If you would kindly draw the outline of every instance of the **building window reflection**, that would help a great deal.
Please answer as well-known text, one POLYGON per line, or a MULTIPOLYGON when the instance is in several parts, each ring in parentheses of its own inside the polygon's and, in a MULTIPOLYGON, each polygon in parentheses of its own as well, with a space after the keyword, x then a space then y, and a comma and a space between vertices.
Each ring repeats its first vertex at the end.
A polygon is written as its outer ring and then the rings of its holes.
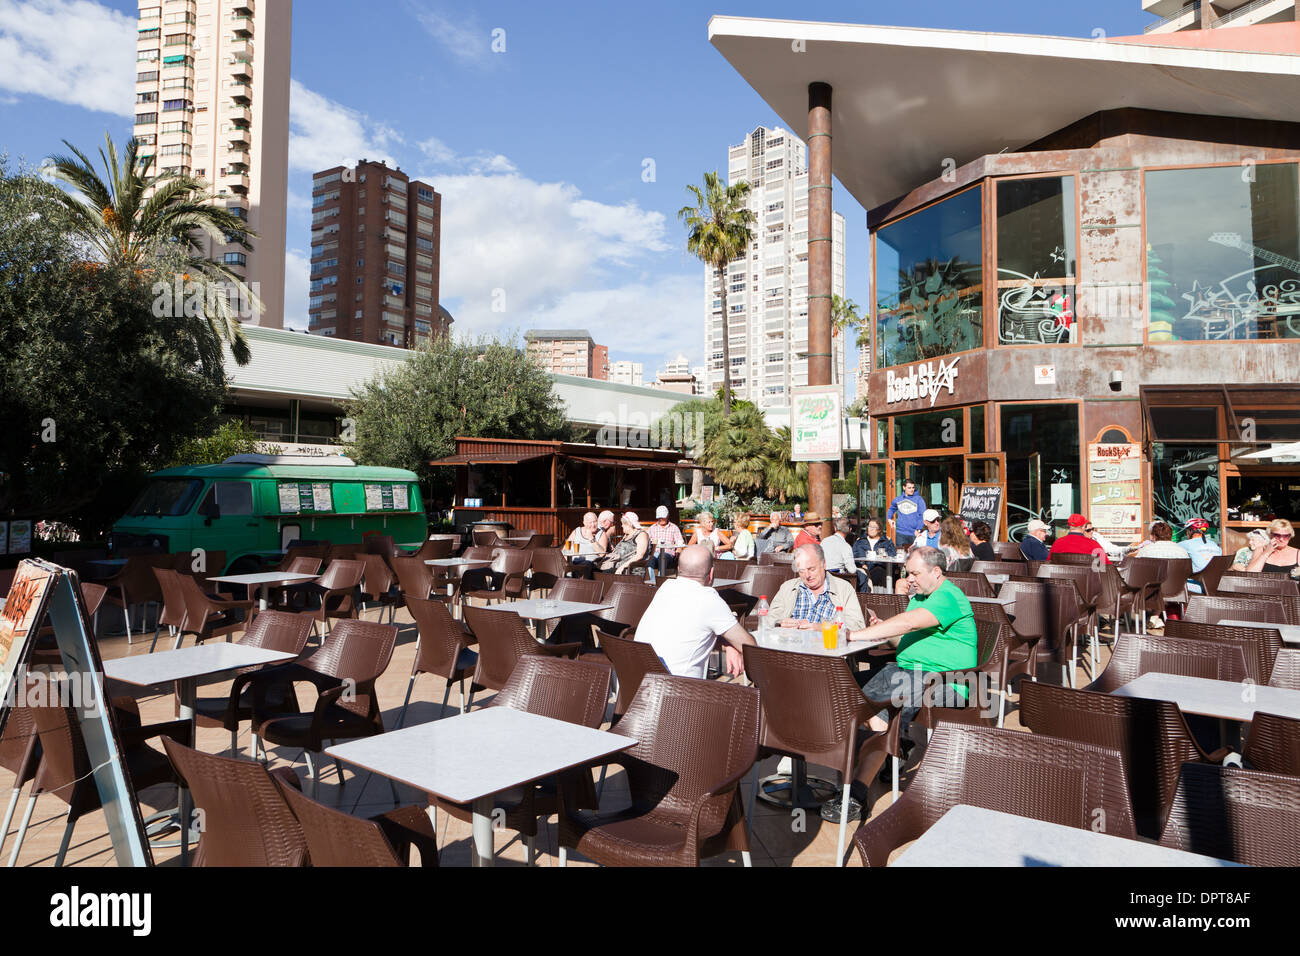
POLYGON ((1068 176, 998 181, 996 188, 997 216, 997 298, 998 344, 1071 344, 1078 341, 1078 325, 1075 318, 1076 226, 1074 177, 1068 176))

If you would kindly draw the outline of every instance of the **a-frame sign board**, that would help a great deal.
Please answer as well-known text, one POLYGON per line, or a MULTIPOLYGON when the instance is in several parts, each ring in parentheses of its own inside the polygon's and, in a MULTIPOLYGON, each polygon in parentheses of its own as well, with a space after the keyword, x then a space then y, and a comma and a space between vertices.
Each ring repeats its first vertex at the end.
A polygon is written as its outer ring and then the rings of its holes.
POLYGON ((75 572, 38 559, 21 562, 0 615, 0 734, 8 720, 10 709, 32 689, 28 682, 28 664, 37 635, 47 619, 52 626, 66 676, 66 684, 75 698, 66 709, 70 719, 78 721, 119 867, 152 865, 152 858, 138 804, 122 755, 111 705, 105 695, 103 664, 91 634, 90 622, 75 572))

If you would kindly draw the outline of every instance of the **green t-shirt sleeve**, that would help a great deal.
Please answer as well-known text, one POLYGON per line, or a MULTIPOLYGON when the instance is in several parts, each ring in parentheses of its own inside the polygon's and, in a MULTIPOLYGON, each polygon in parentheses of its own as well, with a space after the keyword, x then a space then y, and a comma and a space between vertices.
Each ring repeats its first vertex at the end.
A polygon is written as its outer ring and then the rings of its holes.
POLYGON ((973 667, 977 651, 976 631, 972 612, 968 601, 959 589, 949 581, 926 598, 919 600, 914 596, 909 602, 907 610, 924 608, 936 618, 938 625, 909 633, 899 642, 898 666, 934 671, 952 670, 973 667))

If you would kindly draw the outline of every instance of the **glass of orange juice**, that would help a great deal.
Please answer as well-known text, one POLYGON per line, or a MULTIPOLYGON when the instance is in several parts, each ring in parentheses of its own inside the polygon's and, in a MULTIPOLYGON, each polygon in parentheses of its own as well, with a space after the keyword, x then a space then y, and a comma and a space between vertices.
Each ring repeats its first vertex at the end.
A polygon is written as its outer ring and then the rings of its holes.
POLYGON ((821 624, 824 648, 827 650, 833 650, 837 648, 838 644, 838 625, 833 621, 826 621, 821 624))

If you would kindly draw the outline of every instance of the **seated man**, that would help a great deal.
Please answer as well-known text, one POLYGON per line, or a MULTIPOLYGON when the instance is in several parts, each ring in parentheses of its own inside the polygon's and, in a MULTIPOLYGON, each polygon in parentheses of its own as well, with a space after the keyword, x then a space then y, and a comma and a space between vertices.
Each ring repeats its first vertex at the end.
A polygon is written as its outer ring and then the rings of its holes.
POLYGON ((842 517, 834 520, 834 533, 822 543, 823 550, 826 556, 828 569, 832 571, 855 571, 856 567, 853 547, 849 543, 850 525, 848 520, 842 517))
MULTIPOLYGON (((896 660, 875 671, 863 686, 864 695, 871 701, 886 701, 901 705, 905 729, 926 699, 927 685, 936 683, 927 674, 973 668, 977 665, 977 632, 973 611, 966 595, 943 574, 943 554, 936 548, 919 546, 912 549, 906 563, 913 594, 904 612, 882 621, 872 611, 870 626, 850 634, 850 641, 864 641, 876 646, 895 645, 898 650, 896 660)), ((866 785, 861 782, 873 780, 885 760, 884 750, 871 751, 857 770, 851 791, 850 820, 855 818, 867 798, 866 785)), ((958 686, 932 700, 944 706, 960 706, 963 687, 958 686)), ((868 720, 871 730, 882 731, 888 729, 888 711, 882 710, 868 720)), ((838 799, 822 807, 823 818, 839 821, 838 799)))
POLYGON ((1103 546, 1084 532, 1090 523, 1083 514, 1070 514, 1067 521, 1068 533, 1055 541, 1049 550, 1049 557, 1060 554, 1075 554, 1094 555, 1102 566, 1109 563, 1103 546))
POLYGON ((647 530, 648 537, 654 549, 655 566, 659 574, 663 575, 677 564, 677 555, 686 544, 679 526, 669 521, 669 510, 667 506, 661 505, 656 508, 655 521, 647 530))
POLYGON ((810 629, 834 618, 837 608, 842 608, 846 625, 851 631, 866 627, 854 584, 827 573, 825 553, 819 543, 803 545, 795 551, 793 566, 798 576, 782 584, 771 601, 769 619, 777 626, 810 629))
POLYGON ((810 511, 803 517, 803 530, 794 538, 794 550, 807 544, 820 543, 822 531, 822 519, 816 511, 810 511))
POLYGON ((792 551, 794 539, 790 531, 782 526, 781 512, 774 511, 770 514, 768 527, 759 532, 755 537, 756 554, 761 554, 768 551, 775 553, 782 553, 792 551))
POLYGON ((1035 561, 1045 561, 1049 559, 1050 553, 1045 541, 1050 530, 1049 526, 1044 522, 1038 519, 1031 519, 1028 523, 1026 533, 1019 544, 1022 555, 1028 560, 1035 561))
POLYGON ((723 599, 712 586, 714 558, 708 545, 691 545, 684 548, 679 556, 677 577, 662 581, 655 590, 655 595, 636 628, 635 640, 650 644, 672 675, 705 679, 709 657, 719 639, 724 642, 729 674, 737 676, 743 673, 743 655, 739 648, 756 642, 737 620, 723 599))

